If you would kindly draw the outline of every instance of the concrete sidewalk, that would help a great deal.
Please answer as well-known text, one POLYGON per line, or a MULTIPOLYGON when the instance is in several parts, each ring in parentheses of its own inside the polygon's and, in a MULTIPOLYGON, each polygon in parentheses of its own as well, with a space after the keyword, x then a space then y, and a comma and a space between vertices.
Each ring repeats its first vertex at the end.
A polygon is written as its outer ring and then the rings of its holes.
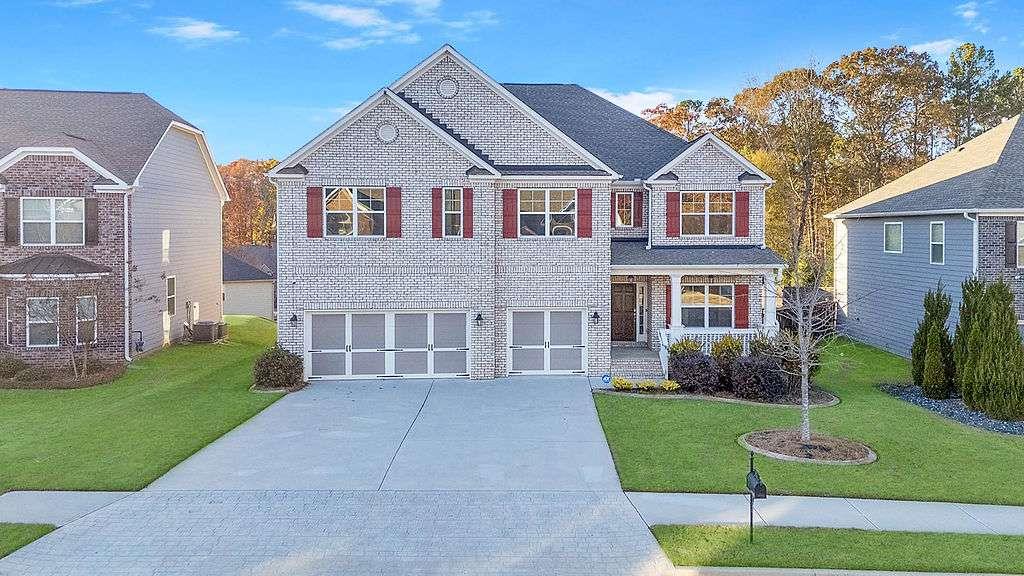
MULTIPOLYGON (((767 500, 755 501, 755 522, 764 525, 798 527, 853 528, 866 530, 1024 535, 1024 507, 950 503, 791 496, 769 496, 767 500)), ((626 494, 649 526, 671 524, 739 524, 748 522, 749 508, 747 496, 732 494, 706 494, 630 492, 626 494)))
POLYGON ((132 494, 132 492, 64 491, 12 491, 0 495, 0 523, 15 523, 48 524, 62 526, 124 498, 132 494))

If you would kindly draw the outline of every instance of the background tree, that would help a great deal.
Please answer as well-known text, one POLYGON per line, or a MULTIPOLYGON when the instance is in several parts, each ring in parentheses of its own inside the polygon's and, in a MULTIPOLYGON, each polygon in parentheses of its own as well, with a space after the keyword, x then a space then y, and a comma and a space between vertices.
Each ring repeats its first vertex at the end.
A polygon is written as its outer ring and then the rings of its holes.
POLYGON ((225 248, 243 245, 270 245, 275 241, 276 233, 275 223, 276 217, 276 189, 264 174, 278 164, 277 160, 257 160, 239 159, 218 168, 231 200, 224 205, 223 220, 223 241, 225 248))
POLYGON ((679 102, 671 107, 663 103, 643 111, 642 116, 650 122, 689 141, 698 138, 708 131, 702 122, 704 105, 700 100, 687 99, 679 102))
POLYGON ((996 98, 996 91, 999 81, 999 77, 993 52, 981 46, 970 43, 965 43, 953 50, 949 57, 946 79, 947 102, 949 107, 948 129, 950 142, 957 147, 997 123, 998 117, 996 98))

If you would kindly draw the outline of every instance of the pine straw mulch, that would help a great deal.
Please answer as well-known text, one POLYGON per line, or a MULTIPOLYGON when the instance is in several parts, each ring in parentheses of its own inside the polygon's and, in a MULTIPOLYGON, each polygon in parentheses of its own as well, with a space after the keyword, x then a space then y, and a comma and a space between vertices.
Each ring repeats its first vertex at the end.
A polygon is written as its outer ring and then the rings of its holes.
POLYGON ((812 434, 809 444, 802 441, 799 429, 775 429, 751 432, 740 439, 758 452, 771 457, 781 457, 785 459, 825 463, 856 464, 874 462, 875 454, 867 445, 850 439, 812 434))

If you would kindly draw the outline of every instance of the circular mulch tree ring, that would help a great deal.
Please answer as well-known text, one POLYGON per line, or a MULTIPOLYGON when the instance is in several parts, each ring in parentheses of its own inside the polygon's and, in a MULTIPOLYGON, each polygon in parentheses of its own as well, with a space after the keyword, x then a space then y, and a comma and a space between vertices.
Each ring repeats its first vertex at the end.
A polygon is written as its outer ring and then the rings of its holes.
POLYGON ((747 449, 769 457, 787 461, 845 465, 855 465, 873 463, 878 456, 865 444, 849 439, 813 434, 809 443, 802 442, 799 429, 772 429, 752 432, 739 437, 739 443, 747 449))

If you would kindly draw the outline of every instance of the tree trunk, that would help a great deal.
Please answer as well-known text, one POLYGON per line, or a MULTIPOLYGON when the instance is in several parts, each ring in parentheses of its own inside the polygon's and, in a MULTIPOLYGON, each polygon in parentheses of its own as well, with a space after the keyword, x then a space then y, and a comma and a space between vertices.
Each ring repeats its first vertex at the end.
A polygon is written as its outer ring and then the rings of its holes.
POLYGON ((807 354, 806 347, 802 346, 801 359, 801 440, 805 443, 810 443, 811 438, 810 419, 809 384, 809 365, 810 359, 807 354))

